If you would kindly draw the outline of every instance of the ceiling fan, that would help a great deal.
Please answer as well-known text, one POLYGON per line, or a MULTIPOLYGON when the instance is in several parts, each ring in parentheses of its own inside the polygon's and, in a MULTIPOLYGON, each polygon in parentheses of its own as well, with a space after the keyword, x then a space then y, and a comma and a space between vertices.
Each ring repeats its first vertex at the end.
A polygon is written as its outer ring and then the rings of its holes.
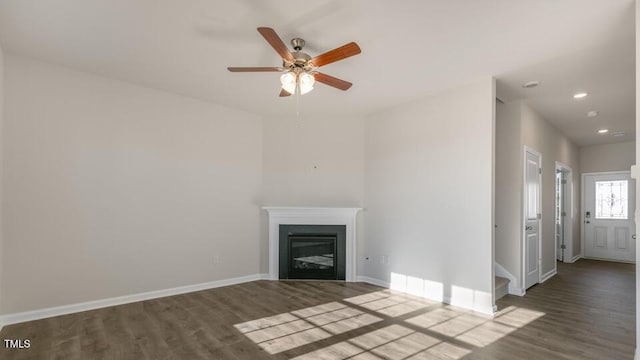
POLYGON ((297 37, 290 41, 295 52, 291 52, 272 28, 260 27, 257 30, 282 58, 283 63, 282 67, 227 67, 230 72, 285 72, 280 78, 282 86, 280 97, 289 96, 296 93, 303 95, 311 91, 316 81, 344 91, 351 87, 353 83, 317 71, 317 68, 362 53, 359 47, 354 41, 320 55, 313 57, 302 51, 306 41, 297 37))

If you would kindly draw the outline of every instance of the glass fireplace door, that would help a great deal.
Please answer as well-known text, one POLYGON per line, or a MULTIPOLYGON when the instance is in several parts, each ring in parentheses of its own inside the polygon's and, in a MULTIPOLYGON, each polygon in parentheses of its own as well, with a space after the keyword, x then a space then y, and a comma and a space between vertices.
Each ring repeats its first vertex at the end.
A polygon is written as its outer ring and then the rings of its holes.
POLYGON ((293 234, 288 237, 289 249, 289 267, 288 271, 290 279, 336 279, 336 255, 337 237, 330 235, 293 234))

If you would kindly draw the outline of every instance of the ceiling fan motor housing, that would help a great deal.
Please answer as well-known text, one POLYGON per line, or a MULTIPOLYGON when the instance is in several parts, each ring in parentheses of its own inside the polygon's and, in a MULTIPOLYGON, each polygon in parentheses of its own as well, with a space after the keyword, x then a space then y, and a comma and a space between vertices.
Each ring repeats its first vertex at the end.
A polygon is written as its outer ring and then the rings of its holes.
POLYGON ((300 38, 295 38, 290 41, 295 51, 291 53, 294 61, 283 61, 283 66, 292 70, 298 68, 308 70, 309 67, 308 64, 312 57, 306 53, 301 51, 305 44, 304 40, 300 38))

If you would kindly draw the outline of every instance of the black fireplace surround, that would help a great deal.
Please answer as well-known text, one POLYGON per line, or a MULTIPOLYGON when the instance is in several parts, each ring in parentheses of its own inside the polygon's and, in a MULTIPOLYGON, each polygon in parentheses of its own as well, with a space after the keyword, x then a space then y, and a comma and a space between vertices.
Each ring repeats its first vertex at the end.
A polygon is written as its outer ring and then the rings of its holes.
POLYGON ((311 279, 334 280, 345 280, 346 225, 291 225, 281 224, 279 228, 279 279, 311 279))

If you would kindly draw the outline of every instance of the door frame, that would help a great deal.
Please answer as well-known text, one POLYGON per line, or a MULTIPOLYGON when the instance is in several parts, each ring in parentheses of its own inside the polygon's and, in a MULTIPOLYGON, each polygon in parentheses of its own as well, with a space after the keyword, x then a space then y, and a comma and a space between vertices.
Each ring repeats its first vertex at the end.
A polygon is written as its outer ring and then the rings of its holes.
MULTIPOLYGON (((629 175, 632 179, 630 170, 622 170, 620 171, 594 172, 586 173, 582 173, 581 178, 581 207, 580 212, 581 228, 581 251, 579 257, 582 258, 585 256, 585 220, 584 216, 585 202, 585 182, 586 176, 609 175, 613 175, 624 174, 629 175)), ((635 250, 638 252, 638 249, 635 250)), ((628 200, 631 201, 631 199, 628 200)))
MULTIPOLYGON (((565 253, 563 259, 563 263, 570 263, 574 262, 573 249, 573 226, 575 210, 574 207, 574 193, 573 170, 568 166, 556 160, 555 165, 556 172, 559 171, 566 173, 567 187, 563 193, 563 199, 566 203, 564 204, 570 209, 565 209, 566 214, 567 214, 563 220, 563 225, 565 245, 565 253), (567 243, 567 238, 570 241, 567 243)), ((554 229, 556 240, 557 238, 557 226, 554 229)), ((556 252, 555 257, 557 260, 557 242, 556 245, 556 252)), ((556 272, 557 270, 557 264, 556 266, 556 272)))
MULTIPOLYGON (((522 162, 522 172, 523 176, 522 181, 522 191, 521 222, 521 258, 522 264, 521 268, 522 272, 521 280, 524 291, 526 294, 526 254, 526 217, 527 194, 526 191, 526 173, 527 153, 531 153, 539 158, 539 165, 542 170, 543 162, 543 154, 526 145, 524 147, 522 162)), ((539 271, 538 283, 542 283, 541 255, 542 233, 542 226, 543 220, 541 216, 538 225, 538 273, 539 271)), ((538 178, 539 184, 538 201, 540 214, 542 214, 542 173, 539 171, 538 178)))

